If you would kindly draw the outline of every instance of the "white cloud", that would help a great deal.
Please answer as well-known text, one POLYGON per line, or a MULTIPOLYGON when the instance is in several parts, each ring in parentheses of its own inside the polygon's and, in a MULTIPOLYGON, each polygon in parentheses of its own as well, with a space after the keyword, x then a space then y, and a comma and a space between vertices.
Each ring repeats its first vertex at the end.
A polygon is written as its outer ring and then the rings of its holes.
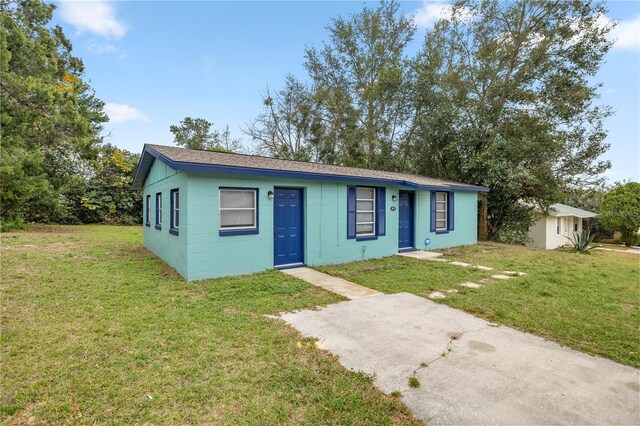
POLYGON ((80 34, 86 32, 106 38, 111 39, 120 39, 125 35, 128 29, 124 23, 117 17, 115 9, 111 2, 99 0, 101 1, 61 1, 59 4, 59 9, 61 19, 75 27, 80 34))
POLYGON ((640 15, 638 15, 628 20, 621 20, 618 24, 609 34, 610 39, 616 40, 612 48, 619 50, 623 50, 640 51, 640 15))
POLYGON ((124 59, 126 56, 126 51, 109 42, 104 43, 91 39, 86 43, 86 47, 89 52, 93 54, 99 55, 104 54, 111 54, 118 55, 119 59, 124 59))
MULTIPOLYGON (((414 23, 419 27, 431 27, 438 19, 446 19, 451 18, 452 6, 449 2, 442 0, 432 0, 434 1, 423 0, 422 6, 417 10, 414 16, 414 23)), ((471 19, 471 10, 465 9, 460 17, 463 22, 471 19)))
POLYGON ((110 103, 106 103, 104 109, 105 113, 108 115, 110 123, 122 123, 128 121, 137 121, 148 122, 149 120, 148 116, 147 116, 139 110, 135 108, 125 104, 110 103))

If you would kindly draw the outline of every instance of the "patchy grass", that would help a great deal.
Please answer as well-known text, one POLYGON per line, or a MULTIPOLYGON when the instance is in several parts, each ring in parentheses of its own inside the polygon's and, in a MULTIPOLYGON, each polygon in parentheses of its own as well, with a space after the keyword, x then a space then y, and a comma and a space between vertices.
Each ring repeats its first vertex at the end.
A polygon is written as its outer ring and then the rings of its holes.
POLYGON ((450 288, 455 288, 460 282, 469 281, 477 281, 491 276, 491 272, 469 268, 465 268, 444 263, 420 260, 401 256, 391 256, 385 258, 360 261, 351 263, 325 266, 313 266, 318 270, 387 293, 409 292, 425 297, 433 291, 443 291, 450 288))
POLYGON ((85 226, 81 227, 39 227, 30 231, 2 235, 2 247, 1 422, 8 424, 34 423, 239 424, 363 423, 384 424, 417 424, 400 400, 384 395, 373 386, 370 377, 345 370, 328 352, 316 349, 313 341, 304 338, 283 323, 263 315, 337 302, 341 298, 275 271, 247 276, 186 283, 161 261, 142 248, 140 227, 85 226))
POLYGON ((442 251, 447 258, 473 264, 494 267, 496 271, 483 271, 448 264, 417 260, 398 256, 349 264, 319 267, 321 271, 388 293, 404 291, 424 296, 433 291, 442 291, 447 297, 437 301, 469 312, 489 320, 533 333, 590 354, 603 356, 624 364, 640 367, 640 338, 638 332, 640 321, 640 258, 633 254, 595 250, 588 254, 538 250, 517 246, 486 243, 474 246, 465 246, 442 251), (490 280, 477 290, 455 285, 466 281, 477 282, 501 271, 523 271, 528 275, 505 280, 490 280), (456 293, 446 293, 447 289, 458 289, 456 293))

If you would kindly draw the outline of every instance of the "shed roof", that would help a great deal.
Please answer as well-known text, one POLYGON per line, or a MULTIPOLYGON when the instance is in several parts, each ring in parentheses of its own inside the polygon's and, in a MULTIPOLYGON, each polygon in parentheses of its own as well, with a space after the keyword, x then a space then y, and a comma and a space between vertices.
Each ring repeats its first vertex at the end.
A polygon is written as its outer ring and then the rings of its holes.
POLYGON ((341 180, 403 185, 419 189, 477 191, 486 192, 490 191, 487 187, 466 184, 458 182, 438 179, 418 175, 339 166, 308 162, 285 160, 259 156, 190 149, 177 147, 149 144, 145 144, 141 157, 135 172, 133 188, 142 188, 147 175, 155 158, 177 170, 279 177, 298 179, 329 180, 341 180))
POLYGON ((597 216, 597 214, 589 211, 584 210, 563 204, 558 203, 550 206, 549 213, 550 216, 556 217, 573 216, 581 218, 592 218, 597 216))

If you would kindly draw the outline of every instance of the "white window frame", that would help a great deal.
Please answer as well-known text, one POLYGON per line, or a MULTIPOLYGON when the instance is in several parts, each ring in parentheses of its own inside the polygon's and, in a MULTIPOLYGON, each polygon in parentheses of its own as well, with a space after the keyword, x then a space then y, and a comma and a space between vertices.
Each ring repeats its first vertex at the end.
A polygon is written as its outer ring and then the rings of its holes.
POLYGON ((236 230, 257 229, 257 190, 253 188, 219 188, 219 230, 222 231, 236 230), (221 194, 224 192, 253 192, 253 196, 254 204, 253 208, 228 208, 222 207, 222 198, 221 194), (222 226, 222 211, 237 211, 240 210, 253 210, 253 226, 222 226))
POLYGON ((176 226, 175 220, 176 222, 176 216, 180 215, 179 214, 180 209, 179 202, 179 189, 176 189, 171 191, 172 203, 172 212, 170 220, 171 222, 171 229, 178 230, 179 228, 179 222, 176 226))
POLYGON ((436 231, 444 231, 448 230, 448 214, 449 194, 448 192, 440 191, 436 191, 435 194, 436 199, 435 202, 435 227, 436 231), (444 226, 442 227, 438 227, 438 222, 441 222, 443 219, 438 219, 438 213, 444 213, 444 226), (438 201, 438 194, 445 194, 445 201, 438 201), (438 204, 444 204, 444 209, 439 209, 438 204))
POLYGON ((563 221, 564 221, 562 217, 556 217, 556 234, 557 236, 562 235, 563 227, 563 221))
POLYGON ((580 224, 580 219, 577 217, 573 217, 573 232, 579 232, 580 224))
POLYGON ((360 237, 375 236, 376 234, 376 202, 377 202, 376 198, 377 194, 376 188, 372 187, 357 186, 356 189, 356 237, 360 237), (362 199, 357 197, 358 189, 364 189, 371 190, 373 194, 373 198, 362 199), (366 201, 368 202, 373 201, 373 210, 358 210, 358 201, 366 201), (359 222, 357 218, 359 213, 373 213, 373 221, 359 222), (372 232, 362 233, 358 233, 358 225, 369 225, 372 224, 372 232))

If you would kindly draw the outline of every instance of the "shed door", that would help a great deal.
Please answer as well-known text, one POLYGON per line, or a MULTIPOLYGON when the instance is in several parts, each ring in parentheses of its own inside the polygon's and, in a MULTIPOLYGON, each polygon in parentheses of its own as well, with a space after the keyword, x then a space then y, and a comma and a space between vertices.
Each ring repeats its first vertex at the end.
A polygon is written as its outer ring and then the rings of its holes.
POLYGON ((303 237, 304 233, 303 214, 303 193, 302 189, 285 188, 275 188, 274 195, 274 265, 279 267, 304 263, 304 251, 303 237))

